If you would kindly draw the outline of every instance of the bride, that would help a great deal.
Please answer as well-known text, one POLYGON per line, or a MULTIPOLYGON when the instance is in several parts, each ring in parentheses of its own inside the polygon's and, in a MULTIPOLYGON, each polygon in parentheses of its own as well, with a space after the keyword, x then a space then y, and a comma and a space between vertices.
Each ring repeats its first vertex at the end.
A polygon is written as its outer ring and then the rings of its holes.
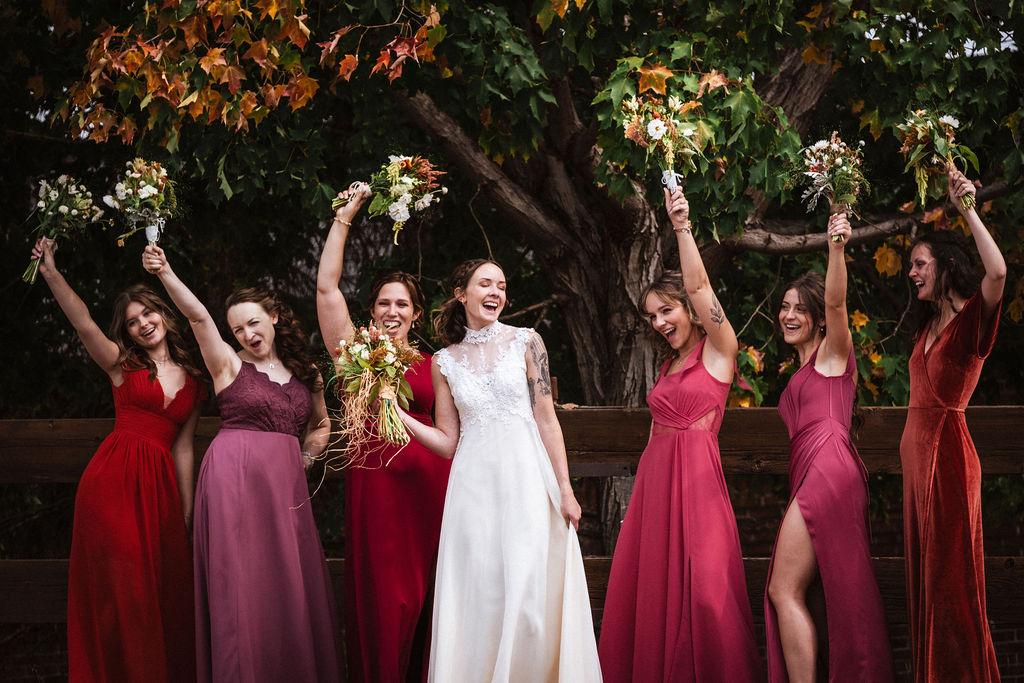
POLYGON ((532 330, 504 325, 497 320, 506 302, 506 281, 502 269, 493 261, 478 259, 462 263, 451 276, 453 295, 442 306, 434 325, 445 347, 433 357, 431 366, 435 397, 435 427, 430 427, 403 413, 402 419, 412 436, 433 451, 453 461, 443 516, 436 575, 429 678, 434 683, 493 681, 601 681, 601 677, 581 552, 576 534, 581 511, 570 484, 562 435, 554 410, 546 350, 539 335, 532 330))

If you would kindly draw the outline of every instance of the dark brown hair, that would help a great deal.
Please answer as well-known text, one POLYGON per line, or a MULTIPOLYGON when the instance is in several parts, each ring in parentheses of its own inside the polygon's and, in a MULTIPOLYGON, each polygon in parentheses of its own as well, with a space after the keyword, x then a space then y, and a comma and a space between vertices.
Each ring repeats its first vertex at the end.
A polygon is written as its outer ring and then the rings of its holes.
POLYGON ((142 284, 134 284, 118 294, 114 301, 112 319, 109 329, 109 336, 117 345, 119 349, 118 364, 126 370, 148 369, 151 382, 157 375, 157 367, 146 350, 139 346, 127 331, 127 308, 132 302, 136 302, 156 312, 161 316, 165 330, 165 337, 169 354, 172 360, 183 368, 190 375, 198 378, 203 375, 196 365, 176 321, 174 314, 168 304, 149 287, 142 284))
POLYGON ((646 333, 649 342, 654 349, 659 352, 663 360, 667 360, 676 353, 664 337, 653 329, 648 320, 648 313, 646 309, 646 300, 652 292, 664 301, 669 302, 675 301, 681 303, 687 312, 691 323, 700 330, 701 334, 705 333, 702 323, 690 300, 685 287, 681 271, 675 270, 664 271, 660 277, 645 288, 637 302, 637 309, 642 318, 648 322, 646 333))
POLYGON ((311 391, 320 391, 323 387, 323 380, 315 364, 316 359, 310 345, 309 338, 299 326, 292 310, 273 292, 262 286, 241 288, 228 296, 225 302, 225 310, 246 302, 256 303, 269 315, 277 314, 279 320, 273 325, 275 332, 274 346, 283 364, 311 391))
POLYGON ((479 258, 466 261, 456 267, 449 279, 450 293, 449 297, 443 302, 433 318, 435 332, 445 346, 460 342, 464 338, 467 319, 464 306, 456 297, 456 291, 466 289, 474 273, 483 265, 489 263, 501 268, 500 264, 490 259, 479 258))
MULTIPOLYGON (((912 245, 912 249, 921 244, 927 245, 935 264, 937 295, 953 306, 952 292, 964 299, 969 299, 978 291, 982 277, 976 267, 974 258, 965 237, 956 230, 940 230, 918 237, 912 245)), ((910 327, 914 343, 927 329, 939 312, 939 301, 922 301, 915 296, 912 307, 910 327)))
POLYGON ((410 274, 399 270, 393 270, 380 273, 372 280, 370 287, 369 304, 372 311, 381 290, 384 285, 391 283, 398 283, 404 285, 408 291, 413 308, 415 313, 420 314, 411 324, 414 329, 421 327, 426 324, 423 313, 425 309, 425 298, 417 278, 410 274))
MULTIPOLYGON (((790 289, 796 289, 800 304, 806 308, 817 331, 824 335, 825 331, 825 278, 819 272, 809 271, 797 277, 788 283, 783 291, 783 297, 790 289)), ((779 323, 778 316, 776 316, 775 324, 778 330, 779 323)))

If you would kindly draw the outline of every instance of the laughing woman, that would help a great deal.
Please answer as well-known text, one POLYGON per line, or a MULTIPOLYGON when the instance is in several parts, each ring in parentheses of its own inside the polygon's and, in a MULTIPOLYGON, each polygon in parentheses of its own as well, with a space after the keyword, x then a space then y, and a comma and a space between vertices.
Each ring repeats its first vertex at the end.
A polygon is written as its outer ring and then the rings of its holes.
POLYGON ((599 652, 605 680, 615 683, 632 681, 755 682, 764 678, 755 640, 736 523, 723 474, 717 437, 735 368, 739 343, 713 291, 688 222, 689 206, 681 190, 665 192, 666 206, 677 237, 682 274, 669 272, 649 287, 640 299, 641 312, 651 323, 653 342, 663 350, 665 360, 659 379, 647 397, 653 420, 649 442, 641 458, 630 503, 615 549, 605 604, 599 652))
POLYGON ((845 246, 852 230, 844 214, 833 214, 828 223, 828 264, 825 278, 815 272, 805 273, 787 286, 778 317, 784 340, 795 347, 801 364, 782 395, 778 409, 790 433, 790 499, 773 551, 765 603, 768 664, 770 683, 809 683, 826 679, 832 683, 889 682, 894 676, 881 596, 873 572, 867 523, 868 494, 865 470, 850 437, 857 371, 847 314, 845 246), (819 577, 824 590, 828 641, 828 665, 819 678, 817 662, 817 628, 808 609, 806 595, 813 580, 819 577))
POLYGON ((959 172, 951 171, 948 178, 950 199, 969 225, 985 272, 980 279, 965 239, 954 231, 938 231, 919 238, 912 250, 909 277, 917 289, 918 323, 910 365, 910 396, 907 420, 900 447, 904 489, 904 530, 912 663, 915 681, 968 681, 982 683, 1000 680, 987 617, 980 494, 981 466, 963 412, 978 382, 983 363, 994 345, 1006 273, 1004 257, 974 208, 965 208, 961 198, 976 191, 973 184, 959 172))
POLYGON ((222 339, 208 310, 172 271, 161 248, 149 245, 143 255, 143 267, 158 276, 177 307, 190 321, 217 394, 222 424, 203 461, 196 492, 195 549, 197 670, 200 682, 338 681, 339 675, 335 605, 323 551, 309 505, 304 467, 326 447, 330 429, 323 394, 323 385, 307 340, 290 311, 273 293, 261 288, 238 289, 226 301, 228 325, 242 349, 237 352, 222 339))
POLYGON ((54 241, 42 237, 37 243, 32 256, 41 261, 39 271, 94 362, 105 371, 111 382, 116 412, 115 428, 92 457, 79 482, 76 496, 69 577, 68 612, 69 681, 73 682, 173 683, 195 680, 192 572, 186 528, 192 517, 194 436, 204 389, 167 304, 145 285, 134 285, 117 296, 109 336, 103 334, 54 263, 54 241))

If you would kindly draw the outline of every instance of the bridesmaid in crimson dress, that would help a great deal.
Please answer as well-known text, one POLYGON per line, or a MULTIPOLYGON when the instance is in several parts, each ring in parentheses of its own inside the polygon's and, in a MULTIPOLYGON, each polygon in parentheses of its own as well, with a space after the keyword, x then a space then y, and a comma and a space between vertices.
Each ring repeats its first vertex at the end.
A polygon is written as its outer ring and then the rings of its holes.
MULTIPOLYGON (((437 456, 415 441, 401 448, 375 438, 355 456, 357 464, 346 471, 345 510, 345 621, 349 681, 421 681, 428 648, 426 635, 430 624, 432 575, 437 552, 444 501, 451 461, 437 456)), ((339 340, 353 336, 354 328, 345 299, 338 286, 342 274, 344 249, 351 222, 370 192, 363 186, 338 196, 352 200, 338 210, 323 248, 318 273, 317 306, 320 329, 326 347, 335 359, 339 340)), ((422 323, 425 301, 416 279, 407 273, 395 271, 379 275, 370 286, 371 316, 375 324, 393 337, 408 343, 410 330, 422 323)), ((434 397, 430 369, 431 354, 424 354, 424 359, 405 372, 414 394, 409 413, 430 425, 434 397)))
POLYGON ((319 536, 308 502, 309 494, 304 468, 325 449, 330 432, 321 379, 309 342, 290 309, 271 292, 258 286, 234 291, 225 302, 228 326, 242 350, 236 352, 221 336, 207 309, 171 270, 162 249, 150 245, 143 253, 143 267, 159 277, 177 307, 188 317, 213 382, 223 423, 205 455, 198 478, 195 503, 196 663, 199 683, 218 682, 273 683, 289 681, 328 683, 340 680, 335 599, 319 536))
POLYGON ((844 247, 852 231, 844 213, 830 216, 826 241, 829 253, 826 277, 810 271, 787 286, 778 317, 784 340, 796 347, 800 365, 783 394, 778 408, 791 436, 790 475, 791 497, 774 548, 764 603, 770 683, 812 683, 819 679, 835 683, 892 682, 893 670, 882 601, 872 567, 867 521, 868 497, 866 472, 849 435, 856 390, 856 365, 846 306, 847 279, 844 247), (828 663, 818 671, 817 630, 806 601, 809 586, 819 576, 824 590, 828 643, 828 663))
POLYGON ((83 473, 77 489, 69 577, 68 616, 69 681, 78 682, 172 683, 195 680, 192 566, 186 528, 191 522, 193 502, 194 433, 205 391, 167 304, 145 285, 134 285, 117 296, 109 336, 105 336, 54 264, 52 239, 38 240, 32 256, 41 260, 40 272, 92 359, 108 374, 112 385, 116 412, 115 430, 104 440, 83 473))
POLYGON ((980 489, 981 469, 963 412, 977 383, 984 361, 994 344, 1006 273, 1005 261, 974 207, 965 208, 961 198, 976 191, 973 184, 959 172, 950 170, 949 196, 971 230, 985 272, 980 281, 965 239, 953 230, 936 232, 921 237, 912 249, 909 277, 916 288, 920 317, 910 364, 910 396, 907 421, 900 448, 904 487, 904 532, 912 665, 916 682, 965 681, 984 683, 1000 680, 986 612, 980 489))
POLYGON ((599 653, 606 682, 646 682, 754 683, 764 678, 755 640, 737 528, 722 469, 717 436, 734 373, 738 347, 736 335, 713 292, 688 221, 689 204, 679 189, 670 196, 666 190, 666 205, 678 241, 682 274, 668 272, 645 291, 639 306, 652 325, 652 337, 667 353, 660 377, 647 398, 653 418, 650 440, 640 460, 632 496, 613 557, 603 616, 599 653))

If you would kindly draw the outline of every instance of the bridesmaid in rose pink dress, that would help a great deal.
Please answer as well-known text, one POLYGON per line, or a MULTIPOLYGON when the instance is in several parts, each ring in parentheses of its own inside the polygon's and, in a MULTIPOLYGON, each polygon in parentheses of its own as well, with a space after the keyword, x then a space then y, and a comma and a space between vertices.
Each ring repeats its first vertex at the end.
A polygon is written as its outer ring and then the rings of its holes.
POLYGON ((683 275, 669 272, 647 289, 640 301, 641 312, 651 320, 652 338, 665 347, 666 360, 657 383, 648 396, 653 422, 650 439, 640 461, 631 499, 614 554, 603 616, 599 653, 605 682, 755 682, 763 680, 762 664, 757 653, 737 528, 722 469, 717 436, 734 372, 738 348, 736 336, 712 290, 688 222, 688 204, 680 189, 670 196, 666 190, 666 203, 678 241, 683 275))
POLYGON ((845 246, 851 230, 845 214, 833 214, 828 223, 829 258, 826 278, 811 271, 788 285, 778 317, 785 341, 796 347, 801 365, 784 392, 778 408, 791 437, 790 476, 791 498, 775 544, 765 600, 767 648, 770 683, 861 682, 885 683, 894 679, 882 602, 873 571, 867 527, 867 474, 849 435, 855 394, 856 368, 851 334, 847 323, 845 246), (818 662, 817 629, 805 599, 810 584, 819 576, 824 590, 827 620, 828 662, 818 662))

